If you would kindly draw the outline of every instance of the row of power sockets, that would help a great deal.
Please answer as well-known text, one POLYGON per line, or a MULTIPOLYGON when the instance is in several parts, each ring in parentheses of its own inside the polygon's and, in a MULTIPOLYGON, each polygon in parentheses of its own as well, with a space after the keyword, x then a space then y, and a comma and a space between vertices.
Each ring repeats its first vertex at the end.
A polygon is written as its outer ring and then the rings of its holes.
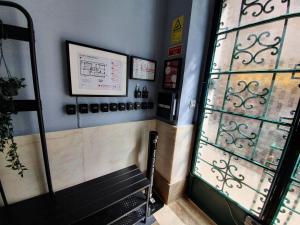
POLYGON ((119 111, 123 111, 127 110, 127 111, 143 109, 145 110, 148 109, 153 109, 154 107, 154 103, 152 102, 129 102, 125 103, 111 103, 91 104, 78 104, 78 108, 76 104, 68 104, 65 106, 65 110, 68 115, 73 115, 77 113, 77 111, 80 113, 84 114, 89 113, 89 111, 92 113, 107 112, 112 111, 110 112, 119 111))

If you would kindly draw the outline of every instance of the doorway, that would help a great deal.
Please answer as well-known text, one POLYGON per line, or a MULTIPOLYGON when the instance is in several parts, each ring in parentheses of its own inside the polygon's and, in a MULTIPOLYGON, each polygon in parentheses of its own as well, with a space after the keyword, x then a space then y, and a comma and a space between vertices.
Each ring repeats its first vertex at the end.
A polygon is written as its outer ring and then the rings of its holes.
POLYGON ((300 223, 300 173, 298 167, 297 158, 299 154, 300 146, 297 136, 299 119, 300 73, 300 2, 295 0, 225 0, 219 6, 216 15, 218 22, 213 36, 214 42, 210 52, 209 68, 206 73, 201 94, 202 107, 200 111, 194 156, 191 172, 189 187, 189 197, 204 210, 219 224, 243 224, 248 215, 264 224, 278 224, 295 225, 300 223))

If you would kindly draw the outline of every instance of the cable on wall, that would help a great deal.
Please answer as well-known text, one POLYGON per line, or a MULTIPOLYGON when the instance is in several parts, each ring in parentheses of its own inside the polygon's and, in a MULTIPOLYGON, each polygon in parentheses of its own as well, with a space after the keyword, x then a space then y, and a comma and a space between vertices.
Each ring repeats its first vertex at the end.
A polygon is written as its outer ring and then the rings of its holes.
POLYGON ((81 128, 80 118, 80 114, 78 110, 79 105, 78 101, 78 97, 76 97, 76 107, 77 111, 76 109, 77 121, 77 128, 81 128))

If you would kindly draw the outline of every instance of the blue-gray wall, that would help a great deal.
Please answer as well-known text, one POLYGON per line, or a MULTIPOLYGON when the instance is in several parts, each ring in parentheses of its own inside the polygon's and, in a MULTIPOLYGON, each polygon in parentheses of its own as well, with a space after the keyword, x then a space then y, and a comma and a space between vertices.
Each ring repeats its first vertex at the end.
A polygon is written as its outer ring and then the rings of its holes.
POLYGON ((211 13, 213 9, 214 4, 214 0, 193 0, 190 20, 188 37, 186 50, 185 57, 185 64, 183 82, 181 93, 180 105, 179 112, 178 125, 184 125, 193 123, 195 115, 195 108, 191 108, 189 107, 191 100, 196 100, 198 96, 199 82, 200 76, 204 76, 201 66, 205 56, 205 43, 207 43, 207 37, 208 25, 212 15, 211 13))
MULTIPOLYGON (((184 24, 184 31, 182 44, 183 48, 182 55, 177 57, 183 57, 182 82, 182 87, 177 92, 179 100, 177 103, 177 120, 174 125, 185 125, 194 123, 195 112, 195 108, 191 108, 189 107, 191 100, 196 100, 198 95, 199 77, 204 75, 201 71, 201 66, 205 51, 205 45, 207 34, 208 25, 211 18, 210 18, 214 3, 214 0, 168 0, 166 10, 166 14, 164 44, 164 51, 163 53, 164 59, 171 59, 168 56, 168 48, 171 47, 170 38, 171 27, 173 19, 182 15, 185 17, 184 24)), ((159 90, 162 90, 161 86, 162 82, 162 77, 161 77, 159 90)))
MULTIPOLYGON (((53 131, 77 128, 77 121, 76 116, 67 116, 63 110, 63 105, 69 103, 75 103, 75 97, 68 96, 67 71, 65 40, 70 40, 109 49, 129 54, 157 60, 159 64, 158 75, 161 69, 162 41, 164 35, 163 28, 165 17, 165 1, 159 0, 54 0, 14 0, 29 11, 34 21, 36 38, 37 59, 46 131, 53 131)), ((26 89, 21 92, 19 99, 33 98, 28 47, 25 43, 6 40, 4 44, 5 55, 12 73, 25 77, 28 85, 26 89)), ((147 111, 137 111, 104 113, 80 115, 80 127, 94 126, 106 124, 151 119, 155 117, 155 109, 147 111)), ((147 85, 150 95, 149 100, 156 100, 157 82, 143 82, 129 79, 128 97, 114 98, 78 98, 79 103, 123 102, 134 101, 133 94, 134 87, 138 82, 141 86, 147 85)), ((15 134, 29 134, 37 131, 37 120, 34 113, 19 113, 15 118, 15 134)), ((24 18, 14 10, 9 10, 5 8, 0 8, 0 17, 4 23, 26 26, 24 18)))
MULTIPOLYGON (((156 101, 157 92, 162 89, 162 70, 164 60, 168 59, 167 51, 170 46, 170 38, 171 24, 174 18, 184 15, 185 21, 182 58, 184 59, 182 89, 179 89, 178 125, 193 124, 194 110, 189 108, 190 101, 196 99, 202 61, 209 14, 212 9, 212 0, 75 0, 47 0, 43 1, 37 0, 13 0, 26 8, 33 18, 35 27, 37 59, 46 131, 53 131, 77 128, 78 124, 77 117, 66 115, 63 110, 63 105, 75 103, 76 99, 68 95, 66 52, 65 51, 65 40, 70 40, 147 58, 158 60, 158 79, 154 82, 145 82, 133 80, 129 80, 128 97, 108 98, 78 97, 79 103, 121 102, 134 101, 133 92, 136 84, 147 85, 150 92, 150 100, 156 101)), ((33 98, 28 45, 25 43, 8 40, 4 42, 5 55, 12 73, 25 77, 28 85, 20 94, 19 99, 33 98)), ((155 118, 155 109, 147 111, 137 111, 104 113, 80 115, 80 126, 84 127, 123 122, 143 120, 155 118)), ((17 135, 37 132, 37 121, 35 113, 20 113, 14 117, 15 131, 17 135)), ((10 9, 0 8, 0 18, 6 23, 26 26, 23 16, 10 9)))

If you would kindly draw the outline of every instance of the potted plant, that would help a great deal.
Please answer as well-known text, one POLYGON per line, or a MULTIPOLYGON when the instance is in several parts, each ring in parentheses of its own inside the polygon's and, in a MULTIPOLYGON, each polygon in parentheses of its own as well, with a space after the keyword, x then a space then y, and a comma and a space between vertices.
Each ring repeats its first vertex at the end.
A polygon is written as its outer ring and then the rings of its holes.
POLYGON ((23 88, 26 86, 24 82, 25 80, 24 78, 20 78, 12 76, 8 68, 4 57, 2 45, 2 41, 0 39, 0 70, 3 63, 6 73, 5 77, 0 75, 0 152, 5 153, 5 158, 8 163, 9 164, 5 165, 13 170, 17 171, 20 176, 23 177, 24 171, 28 169, 21 162, 18 153, 18 148, 17 144, 14 140, 14 133, 11 114, 16 113, 14 107, 13 98, 18 95, 19 89, 23 88))
POLYGON ((10 97, 17 96, 18 94, 18 90, 21 88, 25 87, 24 83, 25 79, 23 78, 11 77, 9 76, 5 78, 4 77, 0 77, 0 87, 1 93, 3 96, 10 97))

